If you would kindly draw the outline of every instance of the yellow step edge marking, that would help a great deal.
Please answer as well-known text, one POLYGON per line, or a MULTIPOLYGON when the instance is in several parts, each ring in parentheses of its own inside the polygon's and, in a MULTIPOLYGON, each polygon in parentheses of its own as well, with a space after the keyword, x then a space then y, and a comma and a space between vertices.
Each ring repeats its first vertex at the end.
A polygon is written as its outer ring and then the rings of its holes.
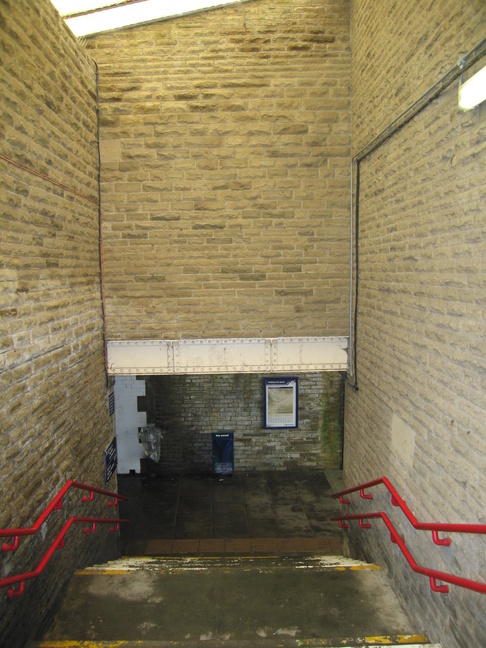
POLYGON ((413 646, 429 644, 429 639, 425 635, 407 634, 405 635, 381 636, 368 636, 347 640, 336 643, 337 639, 305 639, 297 641, 297 646, 302 647, 308 646, 310 648, 321 648, 343 646, 361 646, 366 647, 408 645, 413 646))
POLYGON ((124 575, 129 574, 135 571, 132 569, 86 569, 84 570, 76 570, 74 575, 124 575))
POLYGON ((397 644, 401 645, 422 643, 428 643, 428 638, 424 635, 399 635, 391 637, 385 637, 381 636, 373 637, 373 636, 365 638, 367 642, 376 644, 377 645, 390 645, 397 644))
POLYGON ((85 641, 64 640, 60 641, 43 641, 37 644, 37 648, 121 648, 130 644, 130 648, 143 645, 143 641, 132 641, 130 642, 125 640, 111 641, 85 641))
MULTIPOLYGON (((132 648, 139 646, 143 646, 144 641, 127 641, 123 640, 115 641, 82 641, 65 640, 61 641, 42 641, 38 644, 38 648, 122 648, 128 645, 132 648)), ((395 636, 368 636, 356 640, 360 643, 354 645, 369 646, 415 645, 416 646, 430 643, 428 639, 425 635, 397 635, 395 636)), ((297 640, 297 646, 329 647, 333 645, 336 646, 336 640, 329 640, 310 639, 306 640, 297 640)), ((341 646, 347 645, 341 642, 341 646)), ((179 642, 175 642, 175 646, 179 642)))
MULTIPOLYGON (((134 573, 138 571, 137 568, 123 569, 112 569, 108 568, 100 569, 93 568, 89 569, 75 570, 75 575, 125 575, 134 573)), ((347 566, 324 566, 324 568, 330 571, 339 571, 344 572, 349 570, 352 571, 363 571, 382 570, 380 565, 369 565, 347 566)), ((158 570, 158 573, 182 573, 186 571, 186 568, 176 567, 158 570)), ((323 566, 311 565, 307 568, 320 567, 322 570, 323 566)))
POLYGON ((349 571, 347 570, 357 571, 381 570, 381 566, 372 564, 367 565, 348 565, 342 566, 344 565, 336 566, 330 566, 327 568, 333 570, 337 571, 349 571))

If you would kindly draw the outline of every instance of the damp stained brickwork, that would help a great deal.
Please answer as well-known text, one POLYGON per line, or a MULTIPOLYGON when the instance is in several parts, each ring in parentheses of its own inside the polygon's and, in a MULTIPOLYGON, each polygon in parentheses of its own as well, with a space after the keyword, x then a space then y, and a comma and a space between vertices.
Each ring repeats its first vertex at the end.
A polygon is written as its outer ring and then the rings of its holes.
POLYGON ((146 379, 147 422, 154 422, 163 432, 162 447, 159 470, 163 472, 210 472, 212 468, 212 432, 234 432, 234 469, 240 471, 265 470, 294 470, 300 467, 339 469, 341 465, 342 439, 342 378, 338 372, 302 374, 298 375, 298 429, 265 429, 264 414, 264 376, 257 374, 220 375, 156 376, 146 379))

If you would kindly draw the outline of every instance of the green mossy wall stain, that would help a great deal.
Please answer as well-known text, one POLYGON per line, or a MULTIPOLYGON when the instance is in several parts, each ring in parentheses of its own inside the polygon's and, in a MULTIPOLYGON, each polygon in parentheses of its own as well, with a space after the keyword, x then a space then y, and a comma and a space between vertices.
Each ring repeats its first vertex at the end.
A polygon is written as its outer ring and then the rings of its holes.
POLYGON ((321 444, 321 448, 326 466, 336 468, 341 468, 342 464, 343 424, 343 386, 341 377, 339 373, 328 373, 326 377, 327 390, 323 397, 321 404, 321 423, 320 428, 321 444))

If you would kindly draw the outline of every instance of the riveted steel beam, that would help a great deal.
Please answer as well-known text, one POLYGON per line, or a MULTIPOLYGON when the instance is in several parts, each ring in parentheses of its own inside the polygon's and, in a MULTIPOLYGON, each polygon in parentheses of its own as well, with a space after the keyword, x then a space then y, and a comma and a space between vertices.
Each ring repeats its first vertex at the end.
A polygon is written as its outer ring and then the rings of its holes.
POLYGON ((331 371, 345 371, 348 367, 348 337, 296 337, 294 338, 233 338, 178 340, 145 340, 113 341, 107 342, 107 360, 109 375, 159 375, 182 374, 288 372, 331 371))

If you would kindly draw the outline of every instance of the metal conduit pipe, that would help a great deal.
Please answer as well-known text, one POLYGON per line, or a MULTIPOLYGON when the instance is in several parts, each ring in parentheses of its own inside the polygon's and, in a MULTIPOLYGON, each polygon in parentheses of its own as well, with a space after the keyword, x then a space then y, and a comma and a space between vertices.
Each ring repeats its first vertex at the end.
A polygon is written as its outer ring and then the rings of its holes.
POLYGON ((351 159, 351 212, 350 217, 351 227, 351 277, 350 300, 350 327, 349 350, 349 377, 354 379, 350 384, 358 391, 357 368, 357 324, 359 273, 359 199, 360 195, 359 188, 360 162, 377 149, 413 119, 458 78, 478 61, 486 55, 486 36, 472 49, 466 54, 427 91, 416 101, 404 111, 388 126, 384 129, 351 159), (354 192, 354 180, 353 167, 356 163, 356 191, 354 192), (353 274, 354 262, 356 266, 353 274), (354 302, 353 299, 353 287, 354 289, 354 302))
POLYGON ((349 316, 349 335, 348 358, 349 374, 350 378, 354 378, 354 352, 352 344, 354 339, 353 332, 353 285, 354 245, 354 230, 353 215, 354 197, 353 174, 353 169, 354 167, 353 160, 351 160, 350 171, 350 184, 351 188, 350 193, 350 285, 349 289, 350 293, 349 316))

